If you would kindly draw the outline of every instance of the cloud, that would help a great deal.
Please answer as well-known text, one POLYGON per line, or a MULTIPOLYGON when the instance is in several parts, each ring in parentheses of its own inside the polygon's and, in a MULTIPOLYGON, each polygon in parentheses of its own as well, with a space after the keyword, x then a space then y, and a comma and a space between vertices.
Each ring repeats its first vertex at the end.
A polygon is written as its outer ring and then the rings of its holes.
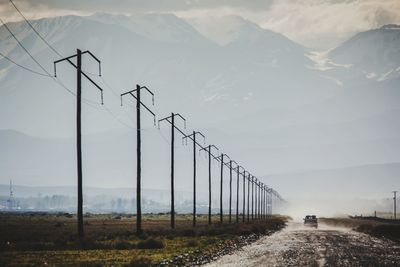
MULTIPOLYGON (((83 1, 77 0, 13 0, 30 19, 52 16, 71 14, 80 15, 88 15, 97 12, 106 12, 128 14, 148 12, 172 13, 187 19, 204 19, 232 15, 238 15, 263 27, 281 33, 306 46, 317 49, 327 49, 332 48, 345 40, 355 33, 391 23, 400 24, 400 0, 265 0, 137 0, 119 0, 117 5, 113 0, 87 0, 83 1)), ((7 0, 0 0, 0 17, 9 21, 21 19, 7 0)))
POLYGON ((400 1, 396 0, 382 0, 344 1, 300 0, 295 1, 291 0, 282 0, 275 2, 265 14, 265 18, 257 21, 262 27, 271 29, 285 34, 289 37, 309 47, 324 48, 328 48, 336 45, 357 32, 368 30, 372 28, 376 28, 389 23, 400 23, 400 1))
POLYGON ((210 9, 194 9, 175 12, 179 17, 190 18, 196 17, 206 20, 207 16, 212 18, 221 16, 232 15, 239 15, 249 20, 258 24, 263 28, 272 30, 281 33, 294 40, 308 47, 322 50, 332 48, 339 44, 357 32, 364 31, 391 23, 400 24, 400 0, 364 0, 362 1, 352 0, 276 0, 263 9, 256 9, 252 8, 244 9, 239 9, 236 7, 221 7, 210 9))

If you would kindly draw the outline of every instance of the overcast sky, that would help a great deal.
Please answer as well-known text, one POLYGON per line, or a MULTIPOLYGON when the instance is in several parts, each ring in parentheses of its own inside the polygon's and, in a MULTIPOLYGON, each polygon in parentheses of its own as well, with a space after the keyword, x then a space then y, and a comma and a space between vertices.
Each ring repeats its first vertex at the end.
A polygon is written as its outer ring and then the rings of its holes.
MULTIPOLYGON (((239 15, 258 24, 264 28, 279 32, 304 45, 312 48, 325 49, 331 48, 357 32, 379 27, 385 24, 393 23, 400 24, 400 0, 394 0, 267 0, 122 0, 116 1, 104 0, 13 0, 29 18, 36 18, 59 15, 72 14, 88 15, 97 12, 106 12, 130 14, 137 12, 163 12, 172 13, 185 18, 202 18, 212 16, 239 15)), ((0 0, 0 17, 8 21, 21 19, 7 0, 0 0)))

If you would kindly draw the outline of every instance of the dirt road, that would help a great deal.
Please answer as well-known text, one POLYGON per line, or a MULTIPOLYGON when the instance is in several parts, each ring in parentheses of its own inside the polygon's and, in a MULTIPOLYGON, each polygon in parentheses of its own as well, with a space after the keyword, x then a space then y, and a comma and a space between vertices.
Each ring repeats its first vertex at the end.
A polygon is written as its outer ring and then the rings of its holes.
POLYGON ((290 223, 285 229, 270 236, 262 238, 256 242, 250 245, 245 247, 231 255, 227 255, 212 263, 206 266, 308 266, 400 266, 400 245, 387 240, 375 238, 365 234, 360 233, 343 228, 330 227, 322 225, 317 229, 305 228, 301 223, 290 223))

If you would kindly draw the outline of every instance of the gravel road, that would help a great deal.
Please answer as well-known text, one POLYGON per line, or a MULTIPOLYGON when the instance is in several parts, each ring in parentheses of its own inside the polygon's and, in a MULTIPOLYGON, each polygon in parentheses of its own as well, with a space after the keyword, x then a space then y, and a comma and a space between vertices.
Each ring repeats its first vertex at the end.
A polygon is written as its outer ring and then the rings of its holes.
POLYGON ((289 223, 286 228, 270 236, 263 237, 254 243, 244 247, 233 254, 224 256, 205 266, 297 266, 386 266, 400 266, 400 245, 388 240, 376 238, 344 228, 333 227, 322 225, 317 229, 313 229, 305 227, 300 223, 289 223))

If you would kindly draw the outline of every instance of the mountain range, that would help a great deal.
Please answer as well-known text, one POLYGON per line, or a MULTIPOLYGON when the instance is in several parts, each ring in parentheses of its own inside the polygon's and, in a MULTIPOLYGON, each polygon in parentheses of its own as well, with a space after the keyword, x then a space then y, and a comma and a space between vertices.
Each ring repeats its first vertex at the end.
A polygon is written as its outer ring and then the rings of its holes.
MULTIPOLYGON (((169 115, 171 111, 178 112, 187 118, 188 128, 202 131, 207 137, 206 142, 215 144, 256 175, 265 177, 265 182, 276 187, 283 195, 291 193, 290 184, 273 178, 301 172, 315 174, 314 170, 338 170, 355 167, 365 170, 365 183, 382 193, 388 188, 376 189, 376 178, 368 175, 370 165, 377 164, 385 168, 400 161, 399 117, 400 113, 400 26, 388 25, 357 34, 339 46, 328 51, 311 51, 281 34, 262 28, 256 24, 237 16, 224 17, 208 22, 183 19, 170 14, 140 14, 129 16, 98 13, 88 17, 72 16, 46 18, 32 21, 33 25, 62 56, 74 55, 76 48, 90 51, 102 60, 102 78, 96 77, 97 67, 90 57, 83 57, 83 69, 104 88, 104 106, 100 105, 100 97, 97 90, 84 80, 84 157, 88 185, 130 187, 134 174, 135 123, 134 102, 124 98, 124 107, 120 106, 119 94, 134 88, 136 83, 149 87, 155 94, 155 110, 159 118, 169 115), (213 25, 221 25, 213 31, 204 29, 213 25)), ((0 182, 4 184, 11 178, 18 184, 37 185, 72 185, 75 178, 74 164, 75 98, 51 78, 29 72, 4 59, 0 59, 0 127, 5 130, 0 131, 0 182)), ((160 131, 152 126, 153 119, 144 112, 144 166, 149 187, 168 188, 168 148, 169 132, 166 125, 161 125, 160 131)), ((49 74, 53 74, 53 62, 60 57, 50 50, 23 21, 7 24, 19 40, 44 67, 49 74)), ((23 66, 45 74, 18 45, 3 25, 0 29, 0 52, 23 66)), ((178 145, 178 184, 182 190, 190 189, 190 147, 178 145)), ((75 72, 69 64, 57 65, 57 79, 71 90, 75 90, 75 72)), ((151 106, 150 96, 144 96, 144 101, 151 106)), ((352 174, 343 173, 343 179, 351 179, 352 174)), ((329 176, 320 180, 332 181, 336 179, 329 176)), ((324 183, 312 189, 317 192, 324 183)), ((368 192, 360 192, 364 197, 368 192)))

